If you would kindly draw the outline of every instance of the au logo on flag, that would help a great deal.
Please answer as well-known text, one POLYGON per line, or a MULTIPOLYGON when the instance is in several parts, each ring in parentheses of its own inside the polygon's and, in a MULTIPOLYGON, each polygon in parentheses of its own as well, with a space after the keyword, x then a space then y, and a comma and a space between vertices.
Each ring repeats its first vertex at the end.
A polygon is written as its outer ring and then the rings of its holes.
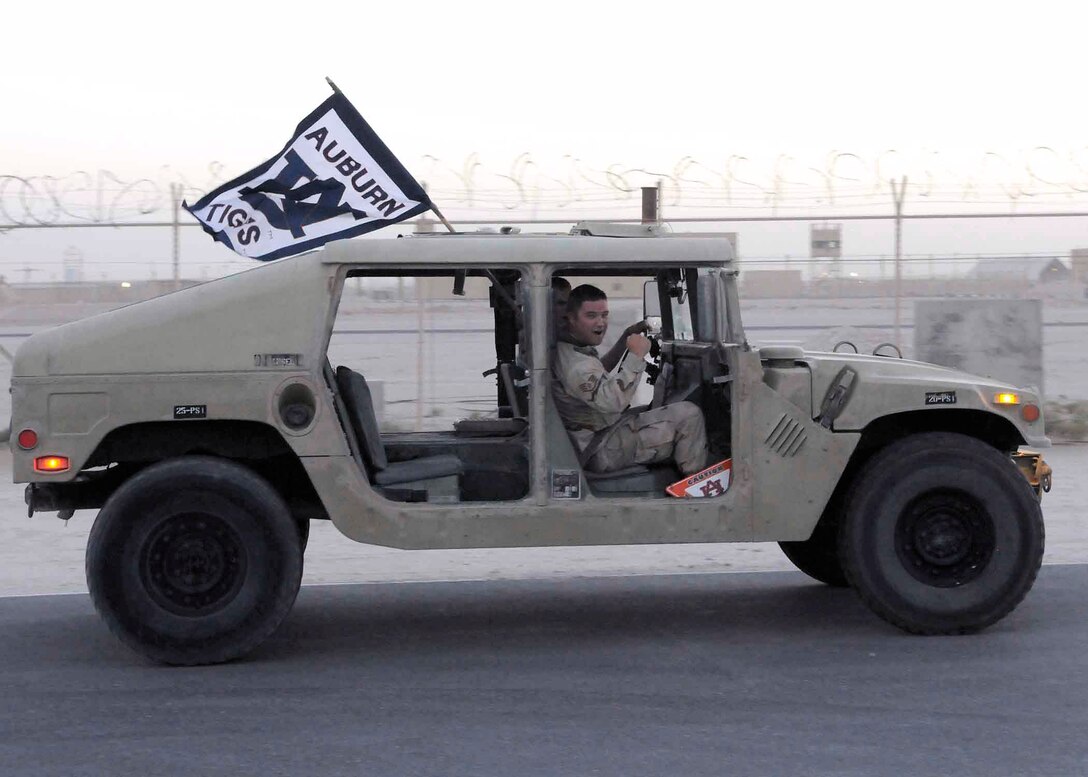
POLYGON ((329 241, 362 234, 411 217, 434 207, 423 189, 400 163, 339 90, 299 123, 291 140, 276 157, 209 193, 193 205, 182 204, 201 223, 206 232, 241 255, 256 259, 273 260, 315 248, 329 241))

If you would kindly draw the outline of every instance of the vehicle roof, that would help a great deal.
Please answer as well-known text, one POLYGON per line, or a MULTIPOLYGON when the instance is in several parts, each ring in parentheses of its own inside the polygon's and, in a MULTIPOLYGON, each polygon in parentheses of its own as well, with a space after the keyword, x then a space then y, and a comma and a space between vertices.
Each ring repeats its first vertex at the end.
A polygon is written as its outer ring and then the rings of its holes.
POLYGON ((542 263, 567 266, 586 265, 690 265, 723 266, 733 261, 732 246, 727 238, 715 236, 674 235, 640 238, 623 238, 577 235, 501 234, 458 233, 402 237, 398 239, 356 239, 336 241, 327 245, 321 253, 323 264, 406 265, 448 265, 461 267, 476 264, 523 264, 542 263))

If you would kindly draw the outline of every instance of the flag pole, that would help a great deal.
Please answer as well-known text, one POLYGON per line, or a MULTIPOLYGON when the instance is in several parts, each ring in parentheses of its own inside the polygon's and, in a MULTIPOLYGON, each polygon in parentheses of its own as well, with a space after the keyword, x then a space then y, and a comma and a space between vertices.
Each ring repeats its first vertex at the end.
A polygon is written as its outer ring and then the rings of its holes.
POLYGON ((430 208, 439 219, 447 228, 452 233, 456 232, 455 228, 450 223, 444 216, 433 202, 430 202, 430 208))
MULTIPOLYGON (((451 233, 456 233, 455 229, 428 196, 428 201, 431 211, 437 216, 440 221, 451 233)), ((330 77, 326 76, 325 79, 332 90, 339 95, 346 98, 346 97, 336 84, 332 81, 330 77)))

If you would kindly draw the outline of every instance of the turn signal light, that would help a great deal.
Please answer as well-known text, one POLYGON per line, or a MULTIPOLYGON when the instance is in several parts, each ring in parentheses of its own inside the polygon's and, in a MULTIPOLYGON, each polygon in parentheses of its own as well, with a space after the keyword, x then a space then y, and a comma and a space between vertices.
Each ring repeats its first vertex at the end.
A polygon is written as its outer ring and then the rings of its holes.
POLYGON ((1040 416, 1040 410, 1038 406, 1034 404, 1027 404, 1022 409, 1022 417, 1029 423, 1038 420, 1040 416))
POLYGON ((38 435, 33 429, 25 429, 20 431, 17 437, 17 442, 20 447, 25 450, 30 450, 36 447, 38 443, 38 435))
POLYGON ((1004 405, 1016 405, 1020 404, 1020 398, 1018 394, 1007 392, 997 393, 994 398, 995 404, 1004 405))
POLYGON ((35 471, 49 473, 63 472, 68 470, 70 466, 69 458, 64 456, 43 456, 34 459, 34 467, 35 471))

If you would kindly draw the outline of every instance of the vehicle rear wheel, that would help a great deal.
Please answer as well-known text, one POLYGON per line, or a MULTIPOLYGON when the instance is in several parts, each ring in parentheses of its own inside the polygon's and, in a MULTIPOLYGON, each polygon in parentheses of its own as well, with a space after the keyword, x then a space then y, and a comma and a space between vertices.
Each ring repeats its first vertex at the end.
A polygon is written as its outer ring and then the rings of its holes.
POLYGON ((103 506, 90 533, 86 561, 87 579, 93 603, 110 630, 131 648, 156 661, 181 665, 211 664, 232 660, 249 652, 270 636, 290 611, 301 583, 302 557, 299 529, 282 498, 266 480, 239 464, 221 459, 193 456, 170 460, 148 467, 121 486, 103 506))
POLYGON ((834 587, 848 587, 849 585, 839 557, 837 523, 820 521, 809 540, 780 542, 780 547, 785 555, 799 570, 818 581, 834 587))
POLYGON ((926 433, 911 436, 886 447, 859 474, 851 490, 839 536, 840 554, 848 580, 871 609, 884 619, 908 632, 924 634, 974 633, 1004 617, 1020 603, 1033 584, 1043 559, 1044 529, 1040 508, 1028 483, 1008 458, 980 440, 953 433, 926 433))

